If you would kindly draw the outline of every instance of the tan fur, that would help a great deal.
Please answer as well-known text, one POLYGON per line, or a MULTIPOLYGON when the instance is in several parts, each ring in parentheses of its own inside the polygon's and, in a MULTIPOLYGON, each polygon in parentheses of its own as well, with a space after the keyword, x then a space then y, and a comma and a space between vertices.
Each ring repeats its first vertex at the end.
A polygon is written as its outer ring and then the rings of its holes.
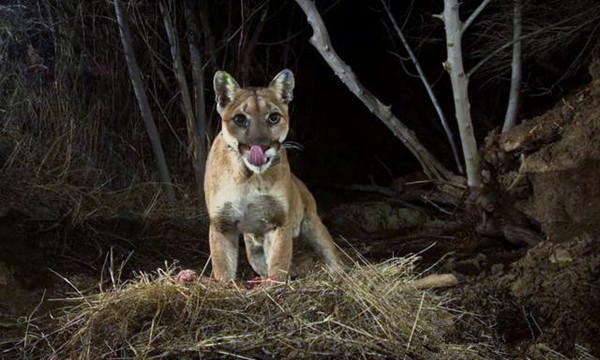
POLYGON ((279 280, 287 279, 293 255, 293 239, 306 239, 331 269, 339 269, 341 264, 334 242, 318 216, 314 198, 304 184, 291 173, 286 151, 281 144, 287 135, 289 128, 288 104, 293 86, 293 74, 281 72, 267 88, 243 89, 226 73, 218 72, 215 76, 215 88, 219 112, 222 118, 222 130, 213 143, 207 161, 204 189, 210 220, 210 247, 213 271, 213 276, 219 281, 230 281, 236 278, 239 238, 243 234, 249 263, 261 277, 279 280), (265 169, 251 169, 243 160, 247 146, 258 143, 270 147, 267 153, 275 154, 265 169), (250 125, 246 128, 241 128, 231 119, 241 113, 249 119, 250 125), (274 112, 281 114, 281 120, 275 125, 267 123, 268 116, 274 112))

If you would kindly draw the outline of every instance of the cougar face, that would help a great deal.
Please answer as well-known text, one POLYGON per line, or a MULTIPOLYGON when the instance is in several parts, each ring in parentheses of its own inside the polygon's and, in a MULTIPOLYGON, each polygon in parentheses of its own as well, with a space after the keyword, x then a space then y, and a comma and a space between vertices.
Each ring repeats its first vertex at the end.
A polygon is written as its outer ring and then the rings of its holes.
POLYGON ((233 77, 224 71, 219 71, 215 74, 213 82, 216 98, 217 108, 222 120, 222 132, 225 140, 232 149, 237 152, 247 168, 256 173, 261 173, 267 170, 276 161, 280 150, 289 130, 289 122, 288 105, 292 98, 294 79, 292 72, 286 69, 280 72, 271 82, 269 86, 260 88, 256 87, 241 88, 233 77))

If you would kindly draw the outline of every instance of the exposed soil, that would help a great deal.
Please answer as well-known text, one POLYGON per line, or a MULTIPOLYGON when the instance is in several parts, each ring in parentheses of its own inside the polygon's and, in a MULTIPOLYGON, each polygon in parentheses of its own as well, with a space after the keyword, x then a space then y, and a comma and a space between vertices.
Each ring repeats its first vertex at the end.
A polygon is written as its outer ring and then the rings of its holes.
POLYGON ((600 352, 597 336, 600 332, 600 140, 600 83, 597 77, 593 83, 561 101, 555 108, 543 115, 525 122, 500 138, 492 134, 485 150, 485 159, 501 180, 501 187, 513 199, 515 207, 540 224, 546 240, 526 251, 525 255, 510 264, 508 268, 497 268, 488 275, 484 273, 471 279, 467 284, 454 290, 461 304, 490 318, 495 326, 494 333, 516 357, 527 354, 530 358, 551 357, 553 349, 569 356, 584 357, 582 349, 587 347, 596 357, 600 352))

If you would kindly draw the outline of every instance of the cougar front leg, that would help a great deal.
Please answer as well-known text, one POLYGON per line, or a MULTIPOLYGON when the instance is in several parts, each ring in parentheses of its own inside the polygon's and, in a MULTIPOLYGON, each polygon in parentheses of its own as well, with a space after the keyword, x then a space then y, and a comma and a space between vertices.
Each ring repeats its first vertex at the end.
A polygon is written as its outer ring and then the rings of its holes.
POLYGON ((209 242, 213 272, 213 276, 216 280, 226 282, 234 280, 236 275, 239 249, 238 234, 235 232, 219 232, 212 223, 209 229, 209 242))
POLYGON ((264 243, 264 247, 267 264, 267 274, 269 279, 280 281, 286 281, 288 276, 291 262, 293 245, 293 238, 291 229, 287 227, 281 227, 274 230, 266 236, 264 243))

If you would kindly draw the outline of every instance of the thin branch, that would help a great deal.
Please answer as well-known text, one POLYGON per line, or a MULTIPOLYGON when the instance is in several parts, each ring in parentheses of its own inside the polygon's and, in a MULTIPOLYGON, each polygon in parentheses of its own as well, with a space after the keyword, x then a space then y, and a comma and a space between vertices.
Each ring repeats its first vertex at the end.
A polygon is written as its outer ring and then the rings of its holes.
POLYGON ((521 0, 514 0, 513 36, 513 39, 516 40, 513 47, 512 69, 510 91, 509 99, 502 132, 506 132, 514 126, 518 115, 522 74, 522 43, 520 40, 522 29, 522 7, 521 0))
POLYGON ((451 179, 454 175, 442 165, 421 143, 410 129, 393 115, 389 106, 385 105, 361 84, 352 70, 338 55, 333 48, 329 35, 322 18, 312 0, 295 0, 306 15, 307 19, 313 30, 313 34, 310 41, 342 82, 357 96, 373 114, 377 116, 408 149, 418 160, 427 176, 434 179, 451 179))
POLYGON ((204 38, 204 42, 207 49, 208 62, 210 66, 211 73, 215 73, 218 69, 216 58, 218 51, 215 44, 215 39, 210 25, 207 6, 208 6, 208 1, 201 1, 199 5, 200 7, 198 14, 200 21, 204 38))
MULTIPOLYGON (((542 28, 538 30, 522 36, 519 38, 506 43, 490 53, 483 59, 474 66, 471 69, 467 74, 469 78, 482 66, 488 61, 495 56, 518 41, 520 41, 534 37, 553 28, 557 27, 577 17, 579 15, 575 15, 565 19, 564 19, 556 23, 542 28)), ((597 21, 598 21, 598 18, 594 18, 590 20, 583 23, 576 28, 579 29, 597 21)))
POLYGON ((169 43, 173 66, 173 70, 180 92, 181 106, 185 116, 188 138, 188 153, 191 157, 194 171, 198 194, 201 199, 203 193, 204 151, 203 146, 204 142, 203 134, 199 132, 198 120, 194 111, 191 94, 183 65, 182 53, 179 41, 179 37, 176 29, 172 21, 171 16, 165 4, 160 0, 159 4, 167 37, 169 43))
POLYGON ((468 28, 480 14, 487 6, 492 0, 483 0, 482 2, 469 17, 464 23, 462 26, 461 31, 461 36, 465 33, 468 28))
POLYGON ((193 156, 195 148, 196 134, 195 117, 189 88, 183 66, 183 63, 178 35, 173 23, 169 12, 162 0, 160 0, 159 5, 170 49, 172 61, 172 70, 175 76, 180 93, 182 108, 186 119, 188 139, 188 154, 193 156))
POLYGON ((164 188, 169 203, 175 204, 175 194, 172 185, 170 176, 158 130, 155 123, 145 91, 140 69, 139 68, 132 43, 132 39, 128 23, 120 1, 121 0, 114 0, 114 6, 124 53, 131 81, 138 103, 140 110, 152 147, 159 174, 160 179, 164 188))
POLYGON ((384 0, 380 0, 390 21, 415 67, 435 109, 439 119, 442 125, 451 148, 457 168, 461 174, 464 173, 455 141, 452 133, 446 120, 445 116, 428 80, 422 69, 418 60, 412 50, 405 37, 384 0))
POLYGON ((242 83, 247 83, 249 79, 249 72, 252 62, 255 58, 255 52, 258 41, 260 37, 263 32, 264 27, 269 10, 269 2, 267 1, 258 23, 255 28, 253 33, 249 40, 244 42, 242 52, 238 55, 242 60, 238 62, 239 66, 237 73, 239 73, 242 81, 242 83))
POLYGON ((193 10, 193 0, 187 0, 184 5, 185 9, 185 17, 188 30, 187 36, 192 70, 193 90, 196 124, 196 151, 194 165, 197 183, 197 192, 199 196, 201 207, 204 206, 204 193, 203 188, 206 151, 206 131, 207 125, 206 106, 204 86, 204 71, 202 67, 202 58, 197 45, 200 41, 200 31, 193 10))

